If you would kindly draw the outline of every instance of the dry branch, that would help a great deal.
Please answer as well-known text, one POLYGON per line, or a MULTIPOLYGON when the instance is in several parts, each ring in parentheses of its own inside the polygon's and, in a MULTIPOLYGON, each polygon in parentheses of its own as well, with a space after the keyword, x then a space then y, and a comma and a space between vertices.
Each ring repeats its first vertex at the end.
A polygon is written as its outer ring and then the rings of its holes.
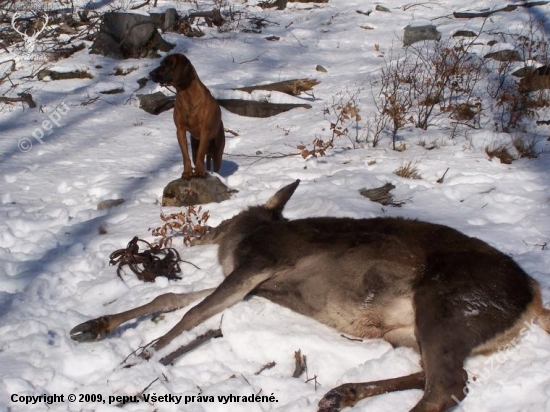
POLYGON ((215 338, 223 337, 222 331, 219 328, 215 330, 210 330, 203 334, 198 336, 193 340, 185 345, 182 346, 175 351, 166 356, 160 360, 160 363, 166 366, 172 363, 176 359, 181 356, 191 351, 212 339, 215 338))
POLYGON ((255 375, 259 375, 261 373, 265 370, 267 370, 272 368, 277 364, 273 361, 270 362, 264 365, 256 372, 255 371, 255 375))
POLYGON ((0 96, 0 102, 10 104, 16 102, 22 102, 27 103, 30 108, 34 108, 37 106, 33 99, 31 94, 25 93, 19 93, 18 96, 20 97, 8 97, 0 96))
POLYGON ((299 378, 307 368, 306 356, 301 354, 301 350, 297 350, 294 354, 295 362, 295 368, 294 372, 292 376, 294 378, 299 378))

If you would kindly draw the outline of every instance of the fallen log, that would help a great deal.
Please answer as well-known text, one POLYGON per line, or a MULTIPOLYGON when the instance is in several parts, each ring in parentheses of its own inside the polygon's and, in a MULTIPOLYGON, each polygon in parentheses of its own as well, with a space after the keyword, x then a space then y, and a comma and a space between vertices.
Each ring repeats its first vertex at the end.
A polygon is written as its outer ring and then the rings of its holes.
POLYGON ((262 118, 270 117, 299 107, 310 109, 312 106, 308 104, 296 104, 274 103, 247 100, 229 99, 217 99, 218 103, 227 110, 235 114, 243 116, 262 118))
POLYGON ((279 82, 261 85, 242 87, 234 89, 235 90, 244 91, 250 93, 255 90, 275 91, 291 95, 296 96, 306 91, 310 91, 316 85, 320 83, 317 79, 310 79, 304 78, 302 79, 295 79, 279 82))
POLYGON ((36 104, 33 99, 31 94, 25 93, 19 93, 18 96, 20 97, 8 97, 0 96, 0 102, 9 104, 11 103, 18 102, 22 102, 27 103, 27 105, 31 108, 36 108, 36 104))

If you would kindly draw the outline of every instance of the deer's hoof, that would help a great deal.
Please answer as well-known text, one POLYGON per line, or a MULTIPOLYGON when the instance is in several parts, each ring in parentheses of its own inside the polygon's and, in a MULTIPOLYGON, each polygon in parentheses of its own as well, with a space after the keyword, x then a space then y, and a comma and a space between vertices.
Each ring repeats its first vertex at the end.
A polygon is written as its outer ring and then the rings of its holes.
POLYGON ((146 348, 142 350, 142 351, 139 355, 142 359, 147 360, 148 360, 153 356, 155 352, 153 348, 146 348))
POLYGON ((70 338, 78 342, 91 342, 96 341, 100 339, 109 332, 109 321, 107 317, 103 317, 95 319, 83 323, 76 326, 70 331, 70 338))
POLYGON ((357 393, 353 385, 348 384, 344 384, 327 392, 321 400, 320 399, 319 405, 318 412, 337 412, 346 407, 352 406, 356 403, 357 399, 357 393))

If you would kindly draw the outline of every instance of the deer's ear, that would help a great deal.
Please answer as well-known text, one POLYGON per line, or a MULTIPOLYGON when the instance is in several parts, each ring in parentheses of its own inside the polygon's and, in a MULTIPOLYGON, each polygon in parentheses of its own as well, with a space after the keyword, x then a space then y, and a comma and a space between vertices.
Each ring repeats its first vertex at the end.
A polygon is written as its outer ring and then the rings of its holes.
POLYGON ((294 193, 300 182, 299 179, 294 182, 284 187, 278 191, 268 200, 264 206, 265 208, 281 214, 286 204, 294 193))

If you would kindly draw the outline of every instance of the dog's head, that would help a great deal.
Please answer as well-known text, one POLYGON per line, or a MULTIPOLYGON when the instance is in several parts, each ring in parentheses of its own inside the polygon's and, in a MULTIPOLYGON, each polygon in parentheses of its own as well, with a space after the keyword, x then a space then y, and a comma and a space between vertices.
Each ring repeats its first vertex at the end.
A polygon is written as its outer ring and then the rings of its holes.
POLYGON ((189 86, 196 76, 195 72, 191 63, 183 54, 175 54, 165 57, 158 68, 148 73, 151 80, 164 86, 169 85, 185 89, 189 86))

